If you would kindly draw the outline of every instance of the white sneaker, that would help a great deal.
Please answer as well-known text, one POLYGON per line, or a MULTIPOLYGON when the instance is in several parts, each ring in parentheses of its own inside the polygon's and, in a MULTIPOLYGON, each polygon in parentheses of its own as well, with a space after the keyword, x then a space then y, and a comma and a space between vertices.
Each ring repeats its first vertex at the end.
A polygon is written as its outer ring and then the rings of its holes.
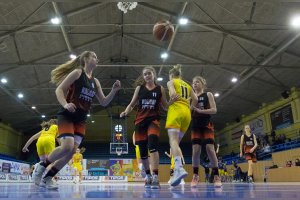
POLYGON ((180 184, 181 180, 181 179, 185 178, 188 174, 183 167, 181 167, 179 168, 174 170, 174 174, 172 179, 171 182, 171 186, 176 186, 180 184))
POLYGON ((46 168, 39 163, 38 162, 35 166, 35 168, 32 174, 32 179, 35 184, 36 185, 40 185, 40 184, 42 177, 43 174, 46 169, 46 168))
POLYGON ((42 183, 41 186, 47 188, 45 189, 54 190, 58 189, 58 185, 51 179, 54 178, 49 176, 47 177, 42 179, 42 183))
POLYGON ((181 179, 180 185, 184 185, 185 183, 184 179, 181 179))
POLYGON ((157 175, 153 175, 152 178, 151 189, 160 189, 161 188, 158 177, 157 175))
POLYGON ((151 175, 147 175, 145 178, 145 183, 144 187, 147 188, 151 188, 152 180, 152 176, 151 175))

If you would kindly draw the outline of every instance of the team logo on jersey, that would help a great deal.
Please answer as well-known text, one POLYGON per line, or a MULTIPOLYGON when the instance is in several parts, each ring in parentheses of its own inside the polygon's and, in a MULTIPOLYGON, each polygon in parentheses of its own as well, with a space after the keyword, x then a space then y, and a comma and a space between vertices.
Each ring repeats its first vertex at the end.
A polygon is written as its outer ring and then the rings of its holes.
POLYGON ((152 93, 153 97, 157 97, 157 93, 155 92, 152 93))

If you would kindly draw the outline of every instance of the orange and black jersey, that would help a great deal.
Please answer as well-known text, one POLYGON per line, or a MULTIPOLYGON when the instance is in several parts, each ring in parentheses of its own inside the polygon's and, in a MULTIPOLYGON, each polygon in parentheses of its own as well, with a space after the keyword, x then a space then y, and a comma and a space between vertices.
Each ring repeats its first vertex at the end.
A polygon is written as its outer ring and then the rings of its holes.
POLYGON ((136 117, 135 124, 137 124, 141 122, 147 118, 150 117, 154 119, 159 119, 160 116, 159 111, 159 105, 161 102, 162 95, 161 91, 161 87, 160 85, 156 85, 155 89, 149 90, 144 86, 146 85, 141 85, 140 88, 138 95, 138 109, 136 117))
MULTIPOLYGON (((195 111, 193 111, 192 114, 192 127, 195 126, 200 127, 204 127, 208 125, 210 121, 211 117, 211 115, 209 114, 202 114, 195 111)), ((197 108, 204 109, 209 109, 210 107, 209 101, 207 93, 202 93, 202 94, 198 96, 198 99, 197 108)))
POLYGON ((90 109, 93 99, 96 94, 96 83, 94 79, 94 77, 88 78, 82 69, 82 72, 79 78, 72 84, 68 90, 66 101, 69 103, 74 103, 77 109, 84 110, 82 111, 88 112, 90 109))
POLYGON ((245 153, 249 153, 250 149, 254 147, 255 146, 254 139, 254 134, 252 134, 249 136, 248 137, 245 133, 244 136, 244 141, 243 139, 244 143, 243 142, 244 151, 245 153))

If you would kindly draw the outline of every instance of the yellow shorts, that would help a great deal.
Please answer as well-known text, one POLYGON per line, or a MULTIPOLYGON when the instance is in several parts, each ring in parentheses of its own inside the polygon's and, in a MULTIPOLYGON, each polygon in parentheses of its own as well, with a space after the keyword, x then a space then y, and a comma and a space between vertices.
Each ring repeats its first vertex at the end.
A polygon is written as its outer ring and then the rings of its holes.
POLYGON ((189 108, 183 105, 178 105, 174 106, 170 106, 168 110, 166 124, 166 128, 169 129, 180 129, 180 131, 184 133, 188 130, 191 120, 191 113, 189 108))
POLYGON ((81 163, 73 163, 72 167, 77 171, 80 172, 83 170, 82 167, 81 163))
POLYGON ((55 138, 51 137, 40 137, 37 142, 36 144, 38 156, 49 155, 55 148, 55 138))
MULTIPOLYGON (((139 146, 137 145, 135 145, 136 158, 137 160, 141 159, 140 154, 139 146)), ((148 157, 150 157, 150 152, 148 149, 148 157)))
POLYGON ((173 169, 174 171, 175 165, 175 161, 173 155, 171 158, 171 164, 170 169, 173 169))
POLYGON ((218 170, 219 172, 220 177, 221 176, 225 176, 225 172, 224 169, 220 169, 218 170))

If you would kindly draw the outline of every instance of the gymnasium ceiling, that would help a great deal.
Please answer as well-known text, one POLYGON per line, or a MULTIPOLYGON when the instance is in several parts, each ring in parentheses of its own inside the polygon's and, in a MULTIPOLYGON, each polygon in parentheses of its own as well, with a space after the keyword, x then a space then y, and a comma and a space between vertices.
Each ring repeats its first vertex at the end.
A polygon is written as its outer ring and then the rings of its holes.
MULTIPOLYGON (((139 1, 138 6, 126 14, 122 13, 117 7, 117 1, 102 1, 92 0, 82 1, 74 0, 40 1, 36 0, 18 1, 4 1, 0 0, 0 77, 9 80, 5 85, 0 82, 0 117, 3 122, 26 134, 32 134, 39 129, 38 125, 41 121, 41 115, 45 114, 47 119, 55 114, 59 106, 54 93, 56 87, 50 82, 50 71, 58 64, 66 62, 69 58, 70 53, 78 54, 85 50, 95 51, 100 59, 99 66, 93 74, 99 79, 106 95, 117 78, 122 82, 122 89, 107 108, 103 108, 95 103, 92 110, 92 118, 89 122, 88 133, 92 138, 109 138, 110 122, 109 115, 118 115, 130 101, 134 90, 133 83, 145 65, 152 65, 164 79, 161 84, 166 87, 168 71, 173 64, 181 63, 183 67, 183 78, 190 83, 194 75, 203 75, 207 80, 209 92, 219 92, 220 96, 216 98, 218 114, 213 117, 217 129, 223 128, 227 122, 235 121, 239 117, 257 110, 262 103, 268 103, 280 98, 283 91, 295 86, 299 88, 300 34, 298 30, 290 26, 290 18, 295 14, 300 14, 300 1, 276 0, 233 0, 161 1, 139 1), (173 43, 156 41, 152 34, 152 26, 161 19, 166 19, 172 22, 176 28, 173 43), (55 16, 60 16, 63 24, 57 25, 51 24, 50 19, 55 16), (177 23, 180 16, 189 18, 189 23, 184 26, 177 23), (160 58, 160 53, 169 49, 169 58, 164 61, 160 58), (18 99, 17 95, 21 91, 24 95, 24 99, 18 99), (238 83, 231 83, 232 77, 238 77, 238 83), (31 109, 32 105, 36 106, 36 110, 31 109)), ((128 121, 129 130, 132 131, 132 121, 134 117, 133 112, 128 121)))

